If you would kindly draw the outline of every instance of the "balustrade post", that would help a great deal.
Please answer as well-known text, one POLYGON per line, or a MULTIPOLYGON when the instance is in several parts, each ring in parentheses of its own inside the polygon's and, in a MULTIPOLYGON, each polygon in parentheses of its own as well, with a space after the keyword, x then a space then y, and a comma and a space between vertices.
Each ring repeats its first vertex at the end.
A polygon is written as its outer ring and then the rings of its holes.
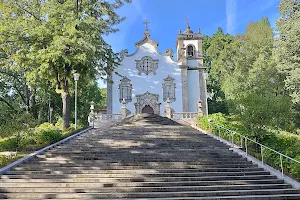
POLYGON ((198 108, 197 112, 199 116, 203 116, 202 106, 202 102, 200 99, 197 103, 198 106, 196 107, 198 107, 197 110, 198 108))
POLYGON ((168 98, 166 102, 166 117, 170 119, 172 118, 172 117, 171 102, 169 98, 168 98))
POLYGON ((121 103, 122 103, 121 112, 120 111, 121 119, 125 119, 127 117, 127 113, 126 102, 124 98, 121 103))
POLYGON ((94 112, 94 103, 93 100, 90 104, 90 113, 88 117, 89 121, 88 119, 89 123, 89 126, 92 126, 94 128, 95 113, 94 112))

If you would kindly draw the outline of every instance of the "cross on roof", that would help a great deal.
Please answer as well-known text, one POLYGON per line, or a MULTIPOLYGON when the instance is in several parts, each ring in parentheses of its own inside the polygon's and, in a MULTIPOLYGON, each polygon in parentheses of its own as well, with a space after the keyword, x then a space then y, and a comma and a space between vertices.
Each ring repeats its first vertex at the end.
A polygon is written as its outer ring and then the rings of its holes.
POLYGON ((185 19, 187 27, 189 25, 187 16, 185 19))
POLYGON ((147 20, 146 19, 144 23, 146 27, 146 32, 148 29, 148 24, 149 24, 151 23, 147 20))

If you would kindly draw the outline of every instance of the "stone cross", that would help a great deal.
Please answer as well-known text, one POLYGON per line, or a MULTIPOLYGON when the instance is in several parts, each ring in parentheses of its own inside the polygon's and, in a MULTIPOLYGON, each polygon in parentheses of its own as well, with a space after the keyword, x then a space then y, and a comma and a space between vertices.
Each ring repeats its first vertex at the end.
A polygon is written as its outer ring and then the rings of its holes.
POLYGON ((187 27, 188 26, 189 26, 188 20, 187 16, 185 19, 187 27))
POLYGON ((147 20, 146 19, 144 23, 146 27, 146 31, 148 31, 148 24, 149 24, 151 23, 147 20))

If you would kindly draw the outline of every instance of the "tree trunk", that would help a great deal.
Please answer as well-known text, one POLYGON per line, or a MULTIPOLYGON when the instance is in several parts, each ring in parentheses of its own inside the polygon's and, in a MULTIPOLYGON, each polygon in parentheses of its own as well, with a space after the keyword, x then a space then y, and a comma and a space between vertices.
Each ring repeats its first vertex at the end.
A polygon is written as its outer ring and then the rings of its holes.
POLYGON ((37 89, 33 88, 31 93, 30 100, 31 113, 32 113, 35 119, 38 119, 38 113, 36 105, 36 90, 37 89))
POLYGON ((62 128, 65 129, 70 127, 70 121, 69 123, 70 117, 70 101, 71 99, 68 87, 68 81, 65 81, 63 88, 63 90, 61 94, 63 107, 62 114, 63 124, 62 128))

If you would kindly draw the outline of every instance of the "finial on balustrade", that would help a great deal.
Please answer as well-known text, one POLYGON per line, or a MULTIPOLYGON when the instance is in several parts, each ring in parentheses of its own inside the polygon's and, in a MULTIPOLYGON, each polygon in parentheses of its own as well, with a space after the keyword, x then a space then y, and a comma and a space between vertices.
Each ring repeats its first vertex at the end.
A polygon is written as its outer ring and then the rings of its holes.
POLYGON ((203 116, 202 106, 202 102, 200 99, 197 103, 198 107, 198 115, 203 116))

